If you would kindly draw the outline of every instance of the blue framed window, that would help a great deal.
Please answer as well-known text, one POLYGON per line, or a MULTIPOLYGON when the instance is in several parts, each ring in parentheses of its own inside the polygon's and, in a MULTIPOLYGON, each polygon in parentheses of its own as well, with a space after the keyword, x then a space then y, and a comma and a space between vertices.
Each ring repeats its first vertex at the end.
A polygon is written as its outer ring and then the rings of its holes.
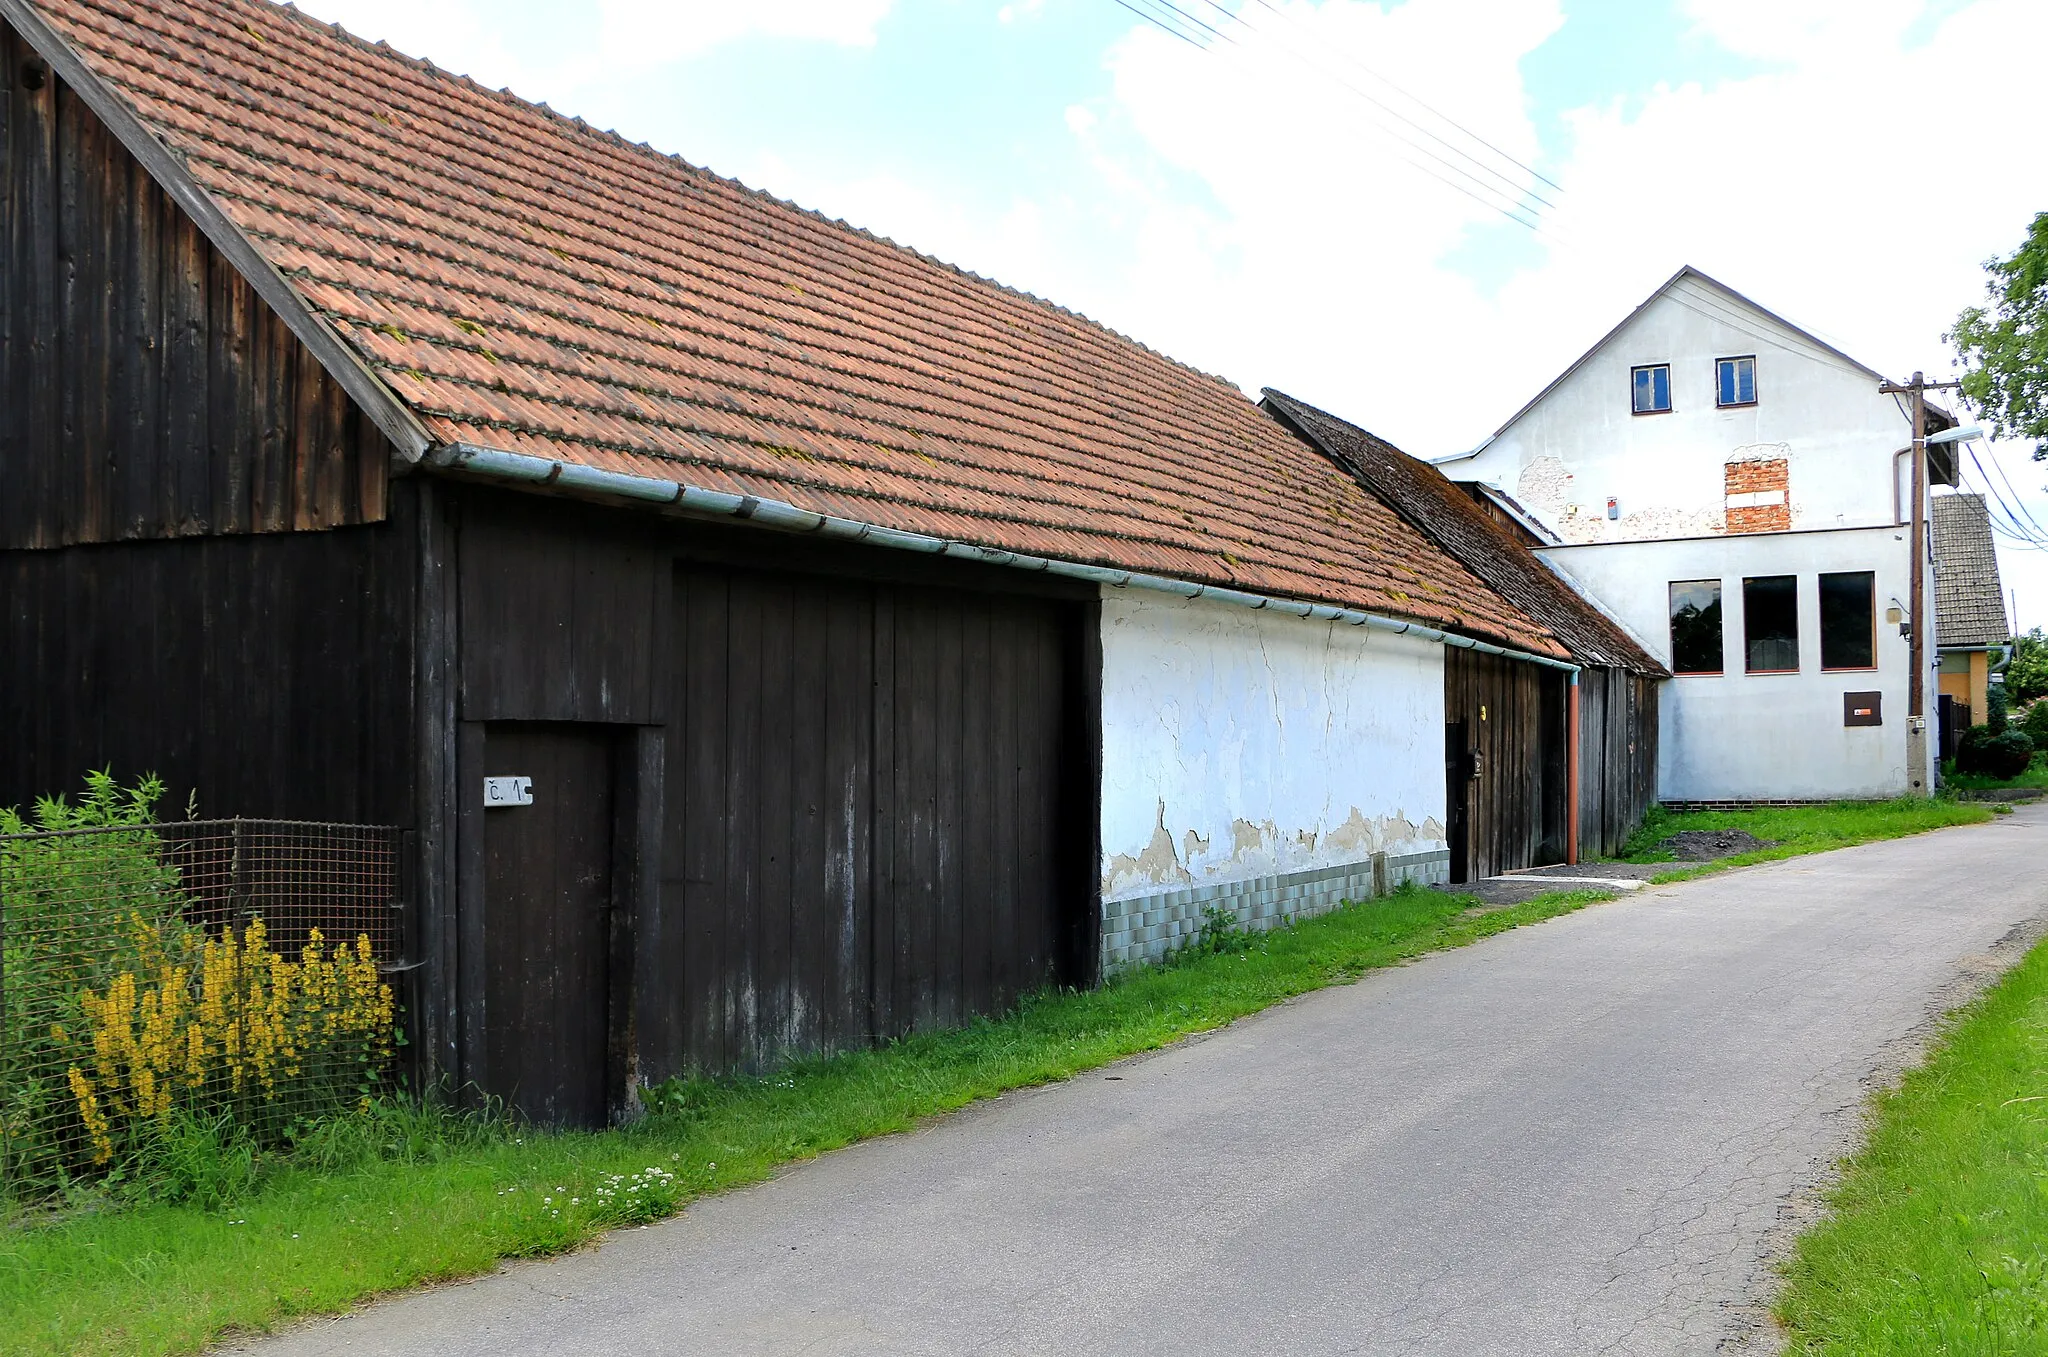
POLYGON ((1717 404, 1722 407, 1747 405, 1756 403, 1755 360, 1752 355, 1717 359, 1717 404))
POLYGON ((1671 408, 1670 369, 1668 364, 1633 367, 1632 371, 1632 410, 1637 414, 1669 412, 1671 408))

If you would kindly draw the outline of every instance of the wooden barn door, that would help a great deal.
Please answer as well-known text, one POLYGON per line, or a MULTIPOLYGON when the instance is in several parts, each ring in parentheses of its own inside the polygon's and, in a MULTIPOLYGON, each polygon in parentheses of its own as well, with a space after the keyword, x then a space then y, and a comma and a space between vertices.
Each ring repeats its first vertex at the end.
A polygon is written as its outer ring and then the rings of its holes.
POLYGON ((1075 865, 1076 826, 1061 821, 1089 801, 1076 781, 1093 767, 1073 749, 1075 605, 1015 596, 690 564, 677 572, 674 685, 667 745, 665 859, 659 940, 648 939, 636 1023, 644 1068, 654 1077, 687 1069, 759 1068, 792 1053, 862 1046, 877 1039, 1001 1010, 1050 979, 1075 980, 1085 879, 1075 865))
POLYGON ((610 912, 612 904, 614 735, 603 727, 506 723, 487 726, 485 741, 486 776, 531 778, 531 804, 498 806, 484 810, 484 1086, 536 1124, 602 1126, 607 1114, 610 912))

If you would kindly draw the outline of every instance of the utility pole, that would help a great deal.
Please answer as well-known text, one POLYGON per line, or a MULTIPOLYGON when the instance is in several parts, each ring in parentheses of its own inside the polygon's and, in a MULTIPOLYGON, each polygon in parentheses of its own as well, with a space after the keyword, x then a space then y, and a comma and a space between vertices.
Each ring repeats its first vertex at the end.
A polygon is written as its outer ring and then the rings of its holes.
POLYGON ((1929 383, 1918 370, 1907 384, 1883 383, 1881 393, 1911 395, 1912 441, 1912 501, 1909 538, 1910 596, 1910 675, 1907 732, 1907 756, 1910 793, 1923 796, 1931 794, 1926 705, 1926 607, 1928 474, 1926 448, 1926 391, 1960 386, 1959 381, 1929 383))

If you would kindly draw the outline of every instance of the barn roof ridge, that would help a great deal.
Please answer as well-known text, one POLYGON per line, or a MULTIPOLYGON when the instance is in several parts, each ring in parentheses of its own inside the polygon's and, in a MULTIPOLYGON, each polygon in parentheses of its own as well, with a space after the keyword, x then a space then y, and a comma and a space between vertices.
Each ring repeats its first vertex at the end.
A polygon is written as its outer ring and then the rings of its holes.
POLYGON ((848 224, 266 0, 0 0, 0 11, 37 47, 71 54, 60 70, 128 148, 208 228, 209 237, 287 319, 360 404, 388 403, 408 457, 470 443, 629 480, 691 461, 696 490, 787 499, 799 513, 871 520, 876 528, 1023 556, 1053 556, 1218 588, 1401 618, 1554 657, 1567 653, 1549 628, 1440 548, 1217 375, 1201 371, 1071 309, 848 224), (465 344, 454 331, 501 324, 514 342, 465 344))
POLYGON ((1412 456, 1361 427, 1270 387, 1262 393, 1265 405, 1414 526, 1521 609, 1540 620, 1578 661, 1661 678, 1669 672, 1623 627, 1564 579, 1519 539, 1494 520, 1436 466, 1412 456))

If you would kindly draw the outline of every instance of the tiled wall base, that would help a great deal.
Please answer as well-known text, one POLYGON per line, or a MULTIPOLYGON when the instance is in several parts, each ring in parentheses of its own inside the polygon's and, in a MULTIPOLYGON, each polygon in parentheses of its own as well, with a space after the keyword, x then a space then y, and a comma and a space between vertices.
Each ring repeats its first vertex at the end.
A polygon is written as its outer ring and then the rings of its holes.
POLYGON ((1725 799, 1665 800, 1659 803, 1666 810, 1675 813, 1706 811, 1728 811, 1778 807, 1790 808, 1833 804, 1823 799, 1784 799, 1756 798, 1740 799, 1725 799))
POLYGON ((1411 881, 1428 886, 1448 881, 1449 851, 1440 849, 1407 854, 1380 854, 1364 862, 1183 889, 1103 903, 1102 962, 1105 976, 1133 965, 1157 961, 1198 934, 1210 909, 1219 909, 1237 921, 1238 926, 1261 930, 1328 912, 1345 900, 1365 900, 1411 881))

